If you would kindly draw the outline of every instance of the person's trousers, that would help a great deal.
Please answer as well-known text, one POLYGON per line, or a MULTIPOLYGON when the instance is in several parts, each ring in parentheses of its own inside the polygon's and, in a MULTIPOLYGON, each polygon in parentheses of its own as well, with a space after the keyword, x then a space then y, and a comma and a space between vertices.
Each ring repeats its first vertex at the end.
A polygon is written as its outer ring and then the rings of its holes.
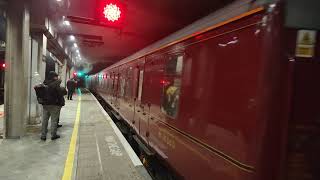
POLYGON ((72 95, 73 97, 74 90, 68 90, 68 98, 66 99, 71 100, 72 100, 72 95))
POLYGON ((42 126, 41 137, 46 137, 47 131, 48 133, 47 127, 48 129, 48 122, 51 116, 51 136, 56 136, 57 134, 57 125, 60 114, 61 106, 51 105, 43 105, 43 115, 42 126))

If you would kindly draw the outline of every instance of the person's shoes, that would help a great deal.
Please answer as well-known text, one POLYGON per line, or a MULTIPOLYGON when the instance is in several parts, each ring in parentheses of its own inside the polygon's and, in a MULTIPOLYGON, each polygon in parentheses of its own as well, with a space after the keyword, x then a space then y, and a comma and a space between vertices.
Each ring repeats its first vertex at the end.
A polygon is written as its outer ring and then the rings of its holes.
POLYGON ((42 142, 43 141, 46 141, 46 137, 41 137, 42 142))
POLYGON ((58 124, 57 127, 58 128, 62 127, 62 125, 58 124))
POLYGON ((59 136, 61 135, 54 135, 56 136, 52 136, 51 139, 51 140, 55 140, 61 137, 59 136))

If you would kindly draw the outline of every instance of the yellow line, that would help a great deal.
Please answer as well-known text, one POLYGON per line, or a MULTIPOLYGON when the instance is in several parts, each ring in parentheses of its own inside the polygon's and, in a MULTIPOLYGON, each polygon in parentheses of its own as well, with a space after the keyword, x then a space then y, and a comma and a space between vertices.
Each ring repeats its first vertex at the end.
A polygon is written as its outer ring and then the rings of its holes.
POLYGON ((78 133, 80 119, 81 105, 81 96, 79 96, 79 100, 77 108, 76 117, 75 124, 74 122, 74 127, 70 143, 67 158, 65 164, 64 173, 62 179, 63 180, 71 180, 72 178, 72 174, 74 162, 75 153, 76 149, 76 145, 77 141, 78 133))

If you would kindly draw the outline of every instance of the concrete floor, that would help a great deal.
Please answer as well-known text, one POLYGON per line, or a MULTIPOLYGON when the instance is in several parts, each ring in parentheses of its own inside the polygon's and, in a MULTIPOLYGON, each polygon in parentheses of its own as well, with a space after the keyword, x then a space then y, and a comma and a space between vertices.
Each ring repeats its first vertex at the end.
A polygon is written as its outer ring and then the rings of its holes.
MULTIPOLYGON (((0 136, 4 135, 3 134, 3 130, 4 122, 3 123, 4 115, 4 105, 2 105, 4 104, 0 105, 0 136)), ((1 142, 1 138, 0 140, 1 142)))
POLYGON ((82 94, 81 114, 81 118, 79 130, 79 137, 78 148, 79 150, 77 164, 77 171, 76 180, 86 180, 90 179, 101 180, 138 180, 151 179, 139 160, 132 150, 132 153, 128 152, 126 148, 113 128, 115 127, 110 117, 105 115, 101 110, 97 103, 96 99, 90 94, 82 94), (139 162, 135 165, 133 162, 135 157, 139 162))
MULTIPOLYGON (((136 165, 129 154, 127 148, 119 136, 115 131, 110 117, 101 111, 100 107, 95 99, 92 95, 87 93, 82 95, 80 119, 79 132, 76 147, 76 152, 72 174, 72 179, 81 180, 86 180, 90 179, 99 180, 138 180, 151 179, 142 165, 136 165)), ((55 141, 50 141, 50 132, 48 133, 46 142, 40 141, 40 125, 28 127, 28 135, 18 140, 9 140, 5 139, 0 145, 0 180, 55 180, 62 179, 64 172, 64 168, 69 148, 70 141, 76 116, 78 100, 66 101, 66 105, 62 110, 60 118, 62 126, 58 132, 62 138, 55 141)), ((75 96, 74 99, 79 99, 75 96)))
POLYGON ((58 132, 62 138, 56 141, 50 141, 50 133, 48 133, 47 140, 46 142, 40 141, 40 125, 36 126, 30 126, 27 130, 28 132, 26 136, 18 140, 12 140, 5 139, 0 145, 0 180, 45 180, 54 180, 61 179, 64 170, 64 166, 69 146, 70 139, 73 129, 74 122, 76 114, 77 101, 68 101, 62 110, 61 115, 61 124, 64 126, 58 130, 58 132))

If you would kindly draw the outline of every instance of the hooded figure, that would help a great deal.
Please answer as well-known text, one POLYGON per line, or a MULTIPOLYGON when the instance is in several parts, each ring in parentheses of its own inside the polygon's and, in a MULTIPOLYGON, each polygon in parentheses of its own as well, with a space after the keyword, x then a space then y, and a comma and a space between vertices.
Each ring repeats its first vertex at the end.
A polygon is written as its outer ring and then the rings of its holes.
POLYGON ((78 83, 73 79, 71 79, 67 81, 68 96, 68 100, 72 100, 72 97, 76 87, 76 83, 78 83))
POLYGON ((53 71, 51 71, 50 73, 49 71, 48 79, 44 81, 44 84, 48 86, 47 93, 47 101, 43 107, 43 114, 42 129, 41 140, 45 141, 46 140, 47 128, 49 119, 51 116, 51 140, 55 140, 61 137, 57 134, 57 129, 60 113, 61 108, 65 105, 65 101, 63 96, 66 94, 66 90, 64 88, 60 87, 61 81, 57 73, 53 71))

